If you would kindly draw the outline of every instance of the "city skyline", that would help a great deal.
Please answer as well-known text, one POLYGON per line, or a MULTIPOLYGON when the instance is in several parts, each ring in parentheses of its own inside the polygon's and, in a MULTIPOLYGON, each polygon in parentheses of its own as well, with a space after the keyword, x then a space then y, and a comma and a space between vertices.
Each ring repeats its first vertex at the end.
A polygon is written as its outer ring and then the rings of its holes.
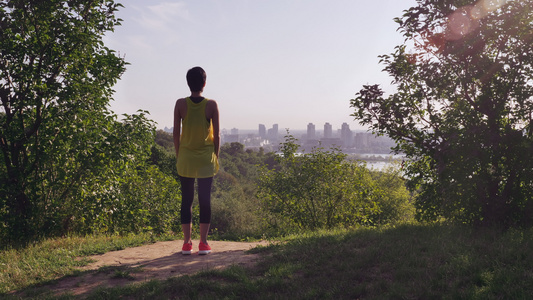
MULTIPOLYGON (((291 128, 280 126, 279 127, 279 123, 265 124, 257 124, 256 128, 240 128, 236 127, 230 128, 220 128, 221 132, 230 132, 236 130, 248 133, 249 132, 257 132, 261 134, 261 127, 263 125, 265 133, 276 126, 278 134, 285 134, 285 130, 302 132, 300 131, 308 131, 310 124, 315 126, 315 133, 324 132, 324 127, 317 127, 317 124, 313 122, 309 122, 301 128, 291 128)), ((331 126, 332 133, 339 132, 342 130, 343 126, 348 126, 352 131, 361 132, 369 132, 369 130, 358 126, 356 129, 351 128, 349 123, 344 122, 338 126, 340 127, 335 127, 334 122, 326 122, 322 125, 327 125, 331 126), (332 129, 336 128, 336 130, 332 129)), ((157 130, 162 130, 168 132, 172 131, 173 127, 166 126, 162 128, 157 128, 157 130)))
MULTIPOLYGON (((390 150, 395 144, 393 140, 387 137, 382 136, 378 136, 366 130, 352 130, 349 124, 345 122, 338 128, 334 128, 332 124, 328 122, 324 123, 320 131, 314 123, 309 122, 306 129, 301 129, 289 130, 289 134, 295 138, 303 151, 309 151, 317 147, 330 148, 337 148, 348 153, 375 153, 390 154, 390 150)), ((241 130, 237 128, 225 129, 221 130, 221 144, 237 142, 242 144, 247 148, 253 148, 257 149, 262 148, 267 151, 277 151, 281 142, 283 142, 286 132, 280 132, 278 124, 271 124, 269 128, 264 124, 259 124, 255 130, 241 130)), ((164 131, 171 132, 172 128, 165 127, 164 131)))

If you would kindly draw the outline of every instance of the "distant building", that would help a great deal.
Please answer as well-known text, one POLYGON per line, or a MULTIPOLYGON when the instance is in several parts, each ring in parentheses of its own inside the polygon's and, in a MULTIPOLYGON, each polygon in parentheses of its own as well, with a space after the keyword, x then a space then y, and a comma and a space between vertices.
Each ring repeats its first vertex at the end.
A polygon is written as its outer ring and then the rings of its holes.
POLYGON ((364 150, 368 148, 369 146, 369 141, 368 139, 369 135, 368 133, 360 132, 361 133, 356 133, 354 140, 355 144, 355 148, 359 150, 364 150))
POLYGON ((237 128, 232 128, 229 133, 228 135, 227 130, 224 129, 223 131, 222 138, 222 144, 227 143, 240 142, 239 131, 237 128))
POLYGON ((278 138, 278 124, 274 124, 273 127, 268 130, 267 135, 267 139, 271 140, 269 141, 277 142, 278 138))
POLYGON ((307 139, 310 140, 314 140, 315 138, 316 133, 315 126, 313 123, 309 123, 307 126, 307 139))
POLYGON ((322 147, 327 149, 330 148, 338 148, 338 149, 342 148, 342 142, 340 138, 323 138, 320 142, 322 147))
POLYGON ((258 128, 259 134, 259 136, 264 139, 265 139, 267 135, 266 126, 263 124, 259 124, 259 130, 258 128))
POLYGON ((273 132, 273 133, 277 138, 278 132, 278 124, 274 124, 272 128, 273 132))
POLYGON ((324 137, 325 139, 329 139, 333 137, 332 132, 332 125, 329 123, 325 123, 324 128, 324 137))
POLYGON ((226 135, 225 134, 223 143, 230 143, 239 142, 239 135, 237 134, 238 135, 228 134, 230 135, 226 135))
POLYGON ((342 147, 345 148, 352 148, 353 144, 353 134, 349 127, 350 126, 346 123, 343 123, 341 129, 341 134, 342 147))
POLYGON ((369 132, 361 132, 355 134, 354 141, 354 147, 357 153, 379 153, 388 154, 391 152, 391 148, 397 144, 393 140, 386 136, 379 136, 369 132))
MULTIPOLYGON (((379 136, 369 132, 351 131, 349 123, 342 123, 341 127, 333 130, 333 126, 329 123, 324 123, 324 131, 318 130, 314 123, 308 123, 306 129, 291 131, 290 134, 297 138, 301 150, 305 152, 309 152, 319 148, 329 149, 333 148, 338 149, 346 153, 363 153, 386 154, 391 153, 391 148, 396 145, 393 140, 385 136, 379 136)), ((259 132, 252 130, 240 130, 236 128, 229 129, 221 129, 221 144, 236 142, 243 144, 248 149, 253 149, 265 151, 278 151, 279 143, 282 142, 283 136, 280 136, 278 124, 274 124, 269 129, 263 124, 258 125, 259 132)), ((164 128, 169 131, 172 129, 164 128)))

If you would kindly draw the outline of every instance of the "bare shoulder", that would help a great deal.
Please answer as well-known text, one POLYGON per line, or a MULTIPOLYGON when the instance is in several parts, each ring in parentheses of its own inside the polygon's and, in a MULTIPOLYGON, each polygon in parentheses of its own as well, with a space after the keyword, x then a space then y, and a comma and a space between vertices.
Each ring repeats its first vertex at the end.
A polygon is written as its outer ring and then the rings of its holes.
POLYGON ((186 98, 179 98, 176 102, 176 104, 177 106, 186 105, 186 98))
POLYGON ((218 110, 218 106, 216 101, 212 99, 208 99, 208 101, 206 105, 206 109, 213 111, 218 110))
POLYGON ((182 110, 187 108, 187 102, 186 98, 181 98, 176 101, 176 103, 175 108, 179 110, 182 110))
POLYGON ((181 98, 176 101, 174 112, 175 118, 184 118, 186 114, 187 110, 187 101, 185 98, 181 98))

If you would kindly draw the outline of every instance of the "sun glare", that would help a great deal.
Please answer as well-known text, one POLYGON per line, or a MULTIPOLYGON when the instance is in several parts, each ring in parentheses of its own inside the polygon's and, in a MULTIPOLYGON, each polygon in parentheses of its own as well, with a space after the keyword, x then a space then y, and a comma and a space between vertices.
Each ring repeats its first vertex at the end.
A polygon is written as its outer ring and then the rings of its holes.
POLYGON ((448 17, 448 31, 446 37, 449 40, 457 40, 461 38, 471 32, 476 28, 478 24, 478 20, 472 17, 472 13, 473 7, 469 6, 461 8, 457 10, 448 17))
MULTIPOLYGON (((466 36, 474 32, 480 25, 482 20, 507 4, 511 0, 479 0, 474 4, 457 8, 454 12, 448 15, 444 22, 440 24, 431 30, 427 29, 420 33, 422 40, 414 40, 414 47, 423 51, 418 53, 424 55, 424 53, 431 54, 440 53, 445 47, 447 41, 458 41, 462 39, 466 36)), ((412 55, 413 59, 418 56, 412 55)))
POLYGON ((465 6, 458 9, 448 17, 448 32, 446 36, 447 40, 457 40, 472 32, 477 27, 479 20, 500 8, 508 1, 506 0, 481 0, 472 6, 465 6))
POLYGON ((507 1, 508 0, 483 0, 479 1, 481 2, 483 7, 487 12, 491 12, 498 9, 499 8, 504 5, 507 1))

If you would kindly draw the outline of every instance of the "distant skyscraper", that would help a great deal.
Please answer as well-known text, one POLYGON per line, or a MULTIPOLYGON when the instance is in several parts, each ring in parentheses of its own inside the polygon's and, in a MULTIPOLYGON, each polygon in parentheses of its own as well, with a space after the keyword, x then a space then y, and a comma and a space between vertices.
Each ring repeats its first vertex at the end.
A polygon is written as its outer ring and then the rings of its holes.
POLYGON ((267 134, 267 138, 271 141, 276 142, 278 139, 278 124, 274 124, 272 128, 268 129, 267 134))
POLYGON ((266 138, 267 133, 266 128, 267 127, 263 124, 259 124, 259 136, 262 138, 266 138))
POLYGON ((350 124, 344 123, 341 125, 341 130, 348 130, 348 131, 350 130, 349 125, 350 124))
POLYGON ((273 131, 273 133, 277 138, 278 132, 278 124, 273 124, 273 129, 272 127, 273 131))
POLYGON ((231 134, 234 135, 238 135, 239 134, 239 130, 237 128, 233 128, 232 130, 231 128, 231 134))
POLYGON ((324 128, 324 138, 332 138, 332 125, 329 123, 325 123, 324 128))
POLYGON ((315 133, 316 135, 315 126, 313 123, 309 123, 307 126, 307 139, 315 139, 315 133))
POLYGON ((351 148, 353 145, 353 134, 349 127, 350 126, 346 123, 343 123, 341 127, 341 140, 343 144, 343 147, 347 148, 351 148))

